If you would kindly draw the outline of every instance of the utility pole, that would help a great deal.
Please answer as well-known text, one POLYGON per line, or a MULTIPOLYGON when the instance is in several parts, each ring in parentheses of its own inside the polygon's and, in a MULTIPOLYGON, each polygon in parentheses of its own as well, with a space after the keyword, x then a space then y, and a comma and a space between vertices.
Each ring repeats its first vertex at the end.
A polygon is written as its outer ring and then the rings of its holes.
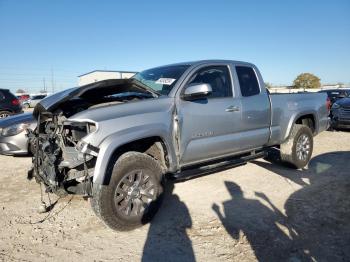
POLYGON ((43 89, 46 93, 46 82, 44 77, 43 80, 43 89))
POLYGON ((56 92, 55 91, 54 80, 54 74, 52 66, 51 68, 51 81, 52 93, 56 92))

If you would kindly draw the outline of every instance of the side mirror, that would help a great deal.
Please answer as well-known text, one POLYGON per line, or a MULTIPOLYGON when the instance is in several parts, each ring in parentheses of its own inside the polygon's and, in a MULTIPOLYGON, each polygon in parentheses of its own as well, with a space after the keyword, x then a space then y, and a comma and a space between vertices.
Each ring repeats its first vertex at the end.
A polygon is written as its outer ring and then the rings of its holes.
POLYGON ((184 93, 182 97, 185 100, 190 101, 203 98, 208 96, 212 91, 210 84, 203 83, 199 84, 193 83, 195 84, 190 85, 186 88, 184 93))

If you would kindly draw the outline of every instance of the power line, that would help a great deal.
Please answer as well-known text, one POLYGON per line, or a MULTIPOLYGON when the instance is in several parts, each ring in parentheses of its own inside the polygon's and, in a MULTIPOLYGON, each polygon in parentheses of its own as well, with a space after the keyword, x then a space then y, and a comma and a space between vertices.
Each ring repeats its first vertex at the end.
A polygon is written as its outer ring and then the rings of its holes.
MULTIPOLYGON (((0 70, 2 69, 6 70, 23 71, 49 71, 49 69, 47 68, 42 68, 30 66, 30 68, 16 66, 10 67, 12 66, 0 66, 0 70)), ((55 67, 56 72, 57 71, 70 73, 79 74, 79 71, 81 74, 81 70, 78 70, 74 69, 70 70, 65 68, 64 69, 55 67)))
MULTIPOLYGON (((5 81, 11 82, 15 81, 16 82, 22 82, 33 81, 42 82, 42 78, 45 77, 45 78, 48 76, 40 76, 42 77, 38 77, 32 78, 34 77, 22 78, 1 78, 0 76, 0 81, 2 81, 7 82, 5 81)), ((67 78, 55 77, 55 81, 56 80, 68 82, 70 81, 74 81, 78 78, 67 78)))

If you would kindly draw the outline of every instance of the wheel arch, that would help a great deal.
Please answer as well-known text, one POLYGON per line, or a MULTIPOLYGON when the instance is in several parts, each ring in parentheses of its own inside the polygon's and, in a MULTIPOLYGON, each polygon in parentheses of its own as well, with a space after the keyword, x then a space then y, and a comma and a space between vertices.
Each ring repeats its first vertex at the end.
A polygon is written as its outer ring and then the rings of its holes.
POLYGON ((98 158, 106 158, 101 165, 96 163, 93 182, 104 185, 108 185, 110 180, 111 174, 115 161, 124 153, 132 151, 137 152, 144 153, 150 156, 158 161, 162 167, 164 173, 171 169, 173 157, 171 155, 170 146, 165 138, 159 135, 152 136, 148 136, 128 141, 124 141, 124 143, 116 144, 111 144, 103 150, 99 154, 98 158))
POLYGON ((2 108, 1 107, 0 112, 5 112, 6 111, 7 112, 14 113, 14 110, 13 110, 9 108, 2 108))
POLYGON ((294 124, 301 124, 307 126, 311 129, 312 133, 315 134, 316 130, 316 116, 313 114, 307 114, 300 116, 295 120, 294 124))
POLYGON ((308 126, 311 130, 314 136, 315 134, 316 136, 318 129, 318 120, 317 113, 314 111, 310 111, 308 112, 304 112, 297 114, 293 117, 291 117, 291 119, 289 122, 288 127, 283 140, 284 141, 289 138, 290 135, 293 127, 296 124, 300 124, 308 126))
POLYGON ((124 153, 131 151, 139 152, 140 153, 144 153, 150 156, 159 161, 164 170, 165 169, 170 166, 169 165, 167 153, 167 148, 163 140, 160 136, 154 136, 150 137, 147 137, 128 142, 120 146, 113 151, 111 158, 117 158, 124 153))

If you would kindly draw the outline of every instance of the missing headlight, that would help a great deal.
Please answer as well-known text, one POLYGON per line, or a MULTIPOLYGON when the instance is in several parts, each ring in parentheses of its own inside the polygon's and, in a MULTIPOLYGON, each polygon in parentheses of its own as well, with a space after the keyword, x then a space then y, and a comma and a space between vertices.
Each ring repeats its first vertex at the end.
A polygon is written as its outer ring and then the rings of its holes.
POLYGON ((87 123, 88 133, 91 133, 96 131, 96 129, 97 129, 95 124, 93 123, 87 123))
POLYGON ((90 133, 96 131, 96 126, 94 123, 82 122, 71 122, 66 121, 64 124, 63 132, 65 140, 67 146, 76 146, 78 142, 90 133))
POLYGON ((86 154, 94 156, 98 156, 99 148, 93 146, 83 141, 79 141, 76 147, 76 150, 83 154, 86 154))

